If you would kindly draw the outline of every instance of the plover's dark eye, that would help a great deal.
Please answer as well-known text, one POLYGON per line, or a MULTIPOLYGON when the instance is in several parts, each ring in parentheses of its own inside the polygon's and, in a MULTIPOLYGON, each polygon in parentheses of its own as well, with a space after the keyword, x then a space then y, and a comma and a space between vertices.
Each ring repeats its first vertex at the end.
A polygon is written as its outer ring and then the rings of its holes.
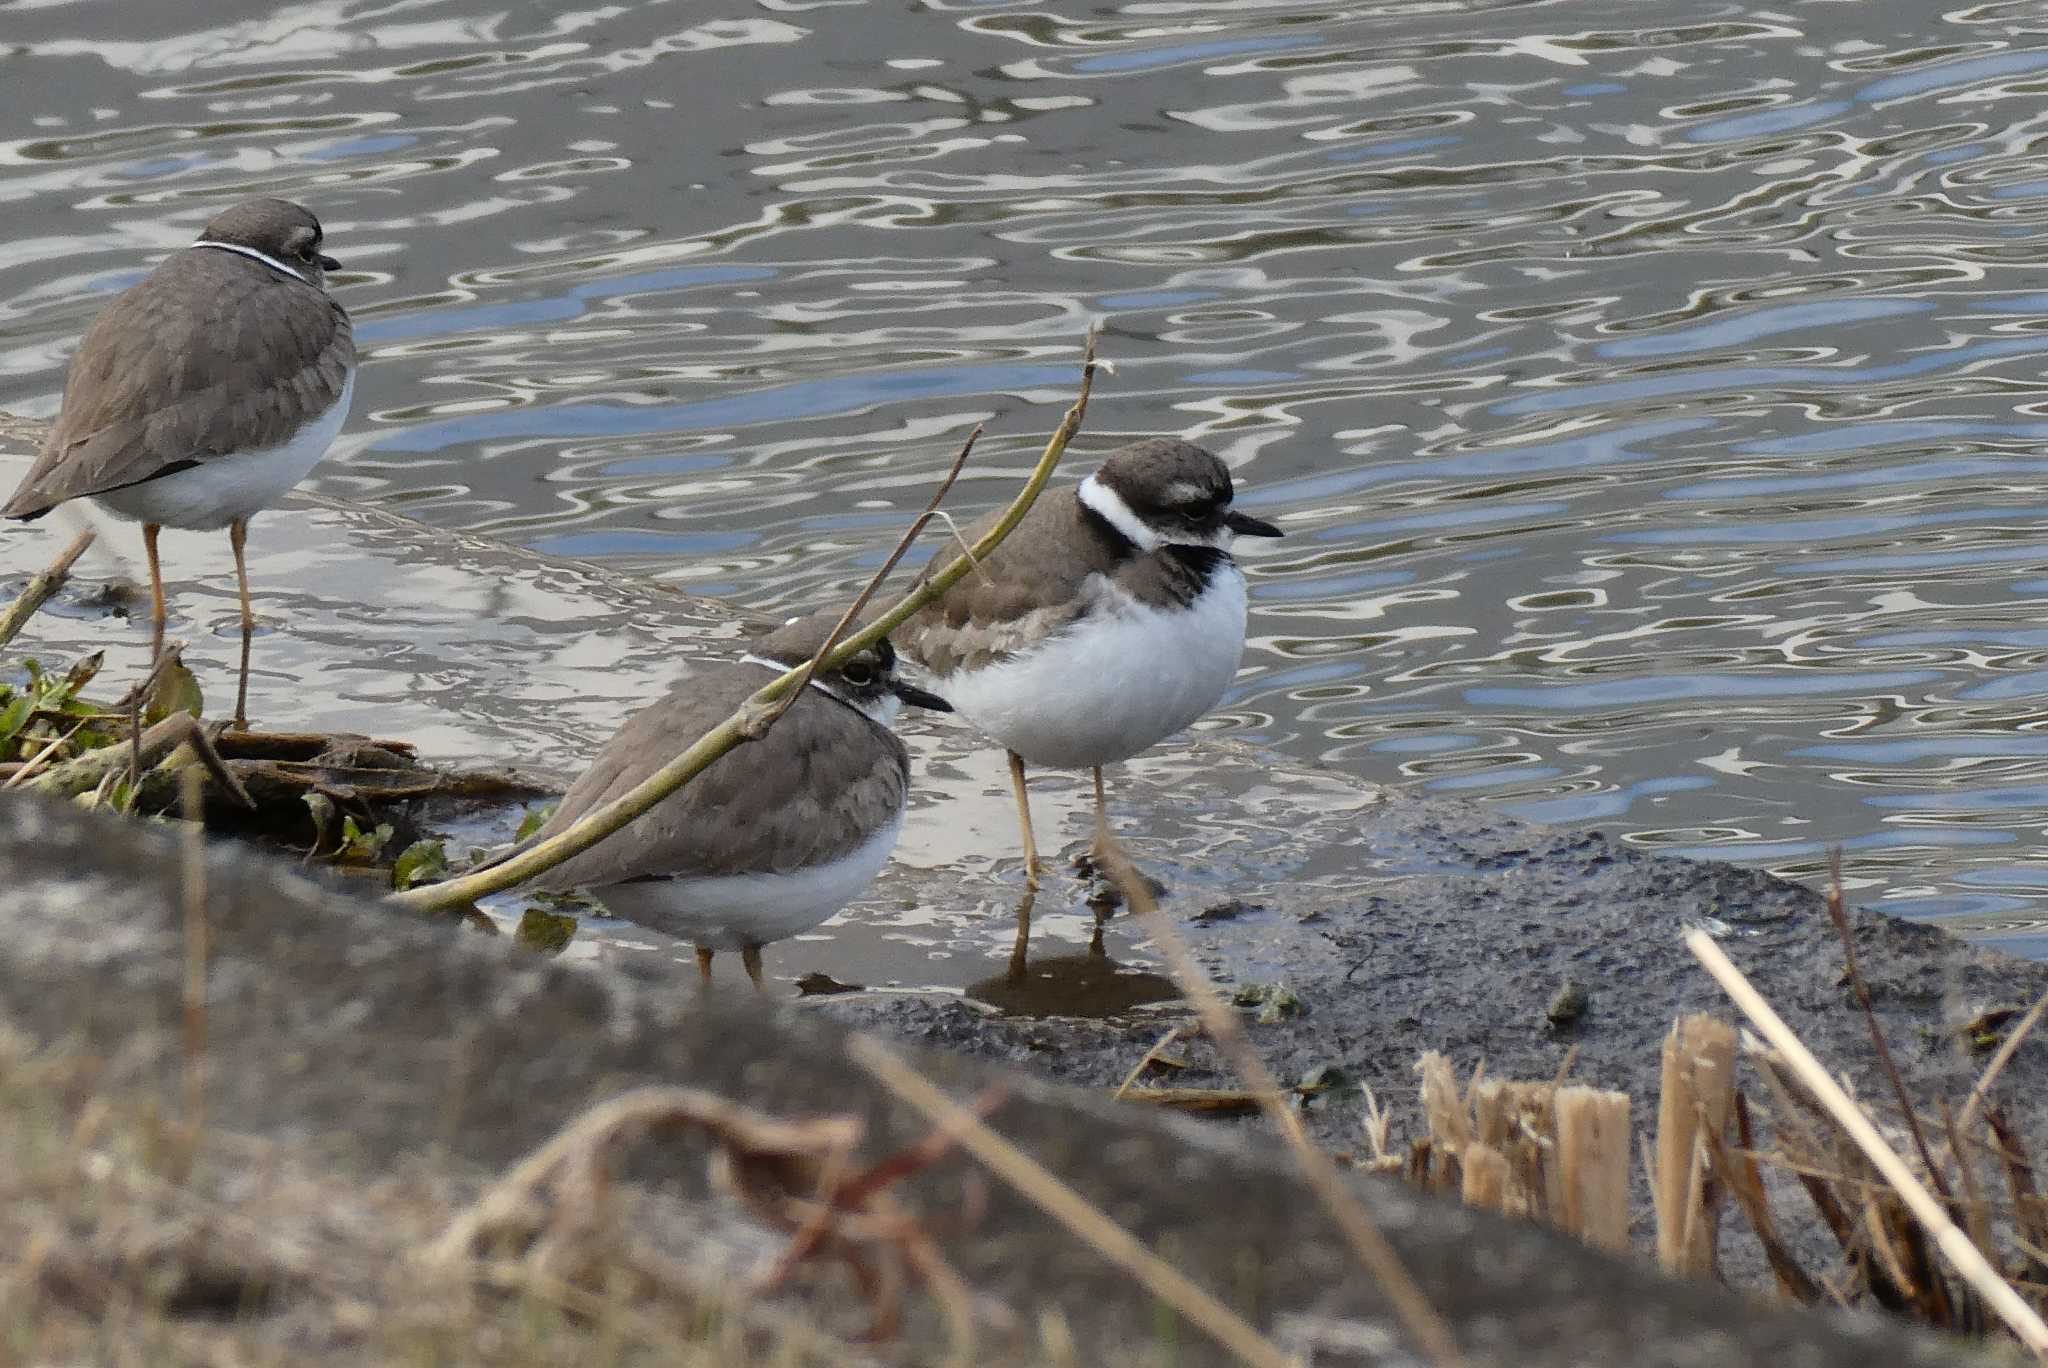
POLYGON ((846 665, 841 672, 847 682, 856 687, 866 687, 874 681, 875 673, 871 666, 863 662, 854 662, 846 665))

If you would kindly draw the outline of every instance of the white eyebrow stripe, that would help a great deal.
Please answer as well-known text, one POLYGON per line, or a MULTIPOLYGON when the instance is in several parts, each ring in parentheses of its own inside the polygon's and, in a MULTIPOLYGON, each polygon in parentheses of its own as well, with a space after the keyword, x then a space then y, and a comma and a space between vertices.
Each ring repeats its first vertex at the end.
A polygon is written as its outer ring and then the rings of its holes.
POLYGON ((231 252, 256 260, 276 271, 302 283, 312 283, 302 274, 259 250, 242 245, 208 240, 198 240, 189 245, 193 248, 205 248, 231 252))
POLYGON ((1152 552, 1165 543, 1160 534, 1141 520, 1118 493, 1091 474, 1077 487, 1076 494, 1081 503, 1106 521, 1142 552, 1152 552))

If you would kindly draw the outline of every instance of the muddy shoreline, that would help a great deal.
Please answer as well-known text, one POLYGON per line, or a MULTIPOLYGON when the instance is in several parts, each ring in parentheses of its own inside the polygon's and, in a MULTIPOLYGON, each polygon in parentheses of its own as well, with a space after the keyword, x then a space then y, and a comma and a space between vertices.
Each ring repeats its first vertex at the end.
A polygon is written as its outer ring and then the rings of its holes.
MULTIPOLYGON (((1881 1093, 1866 1025, 1842 984, 1842 954, 1814 892, 1738 866, 1649 856, 1597 834, 1536 828, 1476 805, 1418 800, 1236 743, 1192 740, 1126 766, 1115 799, 1135 856, 1172 889, 1167 905, 1216 979, 1249 995, 1254 1041, 1285 1084, 1335 1070, 1413 1122, 1416 1057, 1430 1049, 1499 1077, 1550 1078, 1569 1060, 1573 1078, 1632 1094, 1639 1130, 1653 1111, 1659 1041, 1678 1013, 1727 1009, 1677 941, 1686 925, 1708 927, 1819 1054, 1870 1098, 1881 1093), (1562 988, 1583 989, 1585 1010, 1562 1023, 1549 1010, 1562 988)), ((251 706, 258 719, 404 737, 435 762, 507 765, 546 781, 573 769, 612 725, 690 661, 726 652, 746 625, 732 612, 643 582, 336 503, 298 499, 256 525, 255 587, 265 612, 251 706)), ((1021 984, 1008 975, 1019 888, 1001 762, 958 729, 914 728, 919 784, 898 858, 869 898, 817 935, 771 948, 770 976, 785 986, 807 972, 908 991, 815 999, 799 1010, 1095 1089, 1115 1085, 1166 1030, 1187 1020, 1128 917, 1112 917, 1095 955, 1087 885, 1062 874, 1036 899, 1031 967, 1021 984)), ((1961 1028, 1996 1009, 2023 1008, 2048 989, 2048 966, 1976 947, 1933 928, 1859 912, 1856 923, 1875 1008, 1919 1108, 1961 1101, 1983 1061, 1961 1028)), ((91 562, 21 641, 56 658, 85 645, 109 647, 109 670, 134 669, 147 649, 146 626, 118 621, 94 588, 107 571, 91 562)), ((173 555, 195 672, 214 678, 232 660, 232 588, 202 547, 180 543, 173 555)), ((593 922, 568 953, 619 970, 682 1005, 694 1000, 687 949, 593 922)), ((2002 1088, 2023 1131, 2048 1137, 2048 1045, 2036 1038, 2013 1059, 2002 1088)), ((1052 777, 1038 792, 1040 828, 1049 850, 1078 847, 1087 826, 1081 786, 1052 777)), ((1358 1148, 1363 1102, 1343 1087, 1307 1105, 1311 1133, 1340 1152, 1358 1148)), ((520 813, 502 806, 468 814, 452 833, 457 843, 504 840, 520 813)), ((1234 1084, 1199 1040, 1179 1045, 1182 1087, 1234 1084)), ((1754 1243, 1733 1223, 1723 1233, 1725 1265, 1740 1279, 1760 1276, 1754 1243)), ((8 538, 8 572, 40 569, 50 537, 8 538)), ((1818 1229, 1807 1228, 1800 1248, 1825 1263, 1818 1229)), ((1638 1235, 1649 1204, 1638 1180, 1638 1235)))

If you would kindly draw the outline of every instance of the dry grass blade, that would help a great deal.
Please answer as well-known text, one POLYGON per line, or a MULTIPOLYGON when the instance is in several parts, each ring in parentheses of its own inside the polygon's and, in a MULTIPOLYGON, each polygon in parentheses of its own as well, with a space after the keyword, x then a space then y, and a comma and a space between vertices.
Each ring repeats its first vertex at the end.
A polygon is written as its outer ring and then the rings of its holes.
POLYGON ((1769 1264, 1786 1294, 1805 1304, 1816 1304, 1823 1295, 1819 1286, 1793 1256, 1777 1232, 1760 1171, 1748 1149, 1746 1134, 1740 1161, 1731 1156, 1721 1134, 1715 1128, 1703 1125, 1698 1133, 1715 1172, 1720 1176, 1722 1188, 1730 1192, 1748 1217, 1769 1264))
POLYGON ((1865 1018, 1874 1049, 1899 1106, 1919 1157, 1931 1181, 1945 1200, 1953 1198, 1946 1181, 1936 1165, 1910 1096, 1906 1089, 1876 1015, 1866 981, 1861 972, 1844 901, 1841 878, 1841 852, 1838 845, 1830 851, 1830 887, 1826 902, 1828 913, 1844 949, 1847 974, 1865 1018))
POLYGON ((2048 994, 2044 994, 2008 1033, 1974 1085, 1957 1122, 1958 1132, 1968 1135, 1976 1114, 1983 1106, 1990 1089, 2017 1051, 2020 1045, 2048 1010, 2048 994))
POLYGON ((1185 939, 1161 912, 1148 884, 1114 842, 1099 855, 1130 909, 1146 929, 1179 986, 1193 1004, 1206 1031, 1251 1092, 1258 1095, 1261 1109, 1286 1141, 1308 1183, 1351 1246, 1362 1267, 1387 1298, 1404 1330, 1431 1361, 1443 1368, 1463 1362, 1451 1331, 1415 1282, 1330 1157, 1310 1141, 1274 1078, 1245 1035, 1242 1020, 1223 1000, 1196 961, 1185 939))
POLYGON ((1246 1363, 1259 1368, 1298 1368, 1295 1362, 1228 1307, 1148 1249, 1079 1194, 952 1099, 878 1040, 855 1036, 846 1043, 849 1055, 893 1093, 921 1112, 969 1152, 1074 1234, 1134 1277, 1151 1292, 1246 1363))
POLYGON ((55 737, 32 757, 9 775, 5 782, 0 784, 0 791, 17 788, 32 778, 54 757, 56 753, 90 724, 91 718, 78 723, 55 737))
POLYGON ((1130 1091, 1136 1082, 1168 1046, 1180 1036, 1181 1028, 1177 1026, 1171 1028, 1145 1052, 1124 1078, 1113 1094, 1113 1100, 1122 1100, 1130 1091))
POLYGON ((1697 929, 1685 932, 1684 943, 1751 1021, 1892 1187, 1924 1229, 1930 1233, 1945 1258, 2031 1351, 2048 1363, 2048 1325, 1999 1274, 1883 1138, 1869 1120, 1714 941, 1697 929))
POLYGON ((718 1095, 686 1088, 648 1087, 621 1094, 584 1112, 498 1180, 421 1252, 422 1260, 433 1265, 459 1264, 481 1257, 494 1248, 523 1247, 538 1236, 544 1225, 543 1191, 563 1186, 586 1194, 602 1185, 597 1178, 613 1149, 656 1128, 695 1129, 750 1159, 806 1158, 820 1160, 850 1151, 864 1130, 856 1117, 831 1117, 795 1123, 764 1116, 718 1095))
POLYGON ((225 764, 206 728, 188 714, 180 713, 170 720, 181 720, 186 724, 183 744, 190 749, 197 762, 214 781, 219 788, 247 810, 254 811, 259 807, 241 782, 225 764))
MULTIPOLYGON (((61 797, 71 797, 91 791, 131 765, 130 747, 114 745, 86 752, 46 771, 24 786, 30 790, 61 797)), ((146 769, 158 763, 186 739, 192 720, 187 714, 178 714, 152 726, 137 737, 141 768, 146 769)))
POLYGON ((1989 1226, 1989 1208, 1977 1179, 1976 1170, 1953 1111, 1945 1097, 1940 1102, 1940 1111, 1950 1152, 1957 1166, 1964 1194, 1967 1229, 1974 1243, 1989 1257, 1993 1248, 1989 1226))
MULTIPOLYGON (((804 666, 784 672, 749 698, 734 715, 701 737, 639 785, 554 836, 495 864, 456 879, 392 894, 389 901, 421 912, 455 909, 522 882, 583 851, 635 820, 747 739, 749 721, 793 689, 804 666)), ((1086 342, 1079 393, 1045 447, 1024 486, 992 528, 973 549, 977 557, 985 558, 1018 524, 1044 488, 1085 415, 1095 372, 1095 336, 1091 331, 1086 342)), ((940 570, 859 631, 849 634, 820 665, 834 667, 878 642, 927 603, 938 597, 974 567, 960 559, 940 570)))
POLYGON ((0 647, 8 644, 35 614, 64 584, 73 565, 95 539, 96 534, 88 530, 78 534, 46 569, 36 575, 13 602, 0 615, 0 647))
POLYGON ((183 777, 183 813, 186 824, 181 845, 181 863, 185 954, 182 1007, 184 1121, 188 1145, 195 1153, 204 1125, 205 1059, 208 1021, 207 984, 209 933, 202 792, 199 772, 188 769, 183 777))

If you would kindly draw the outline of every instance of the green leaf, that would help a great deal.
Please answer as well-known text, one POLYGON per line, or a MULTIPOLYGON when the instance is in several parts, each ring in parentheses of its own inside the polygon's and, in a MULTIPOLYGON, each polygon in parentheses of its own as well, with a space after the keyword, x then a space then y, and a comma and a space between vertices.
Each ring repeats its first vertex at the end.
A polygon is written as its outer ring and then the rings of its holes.
POLYGON ((568 945, 578 926, 576 917, 546 911, 536 907, 530 907, 523 912, 515 932, 516 942, 530 949, 551 954, 557 954, 568 945))
POLYGON ((515 833, 515 841, 523 841, 538 832, 552 818, 559 804, 544 804, 527 810, 515 833))
POLYGON ((310 791, 302 794, 302 800, 308 808, 314 827, 314 840, 307 853, 307 860, 311 859, 326 842, 326 834, 336 812, 334 802, 324 793, 310 791))
POLYGON ((401 891, 423 883, 439 881, 448 875, 450 868, 444 842, 432 839, 421 839, 408 846, 398 857, 393 866, 392 886, 401 891))
POLYGON ((143 702, 143 718, 146 725, 153 725, 181 711, 189 713, 196 718, 203 715, 203 695, 195 675, 183 664, 182 659, 175 658, 167 662, 143 702))
POLYGON ((0 743, 12 743, 27 722, 34 708, 34 698, 29 693, 21 693, 10 699, 0 711, 0 743))

